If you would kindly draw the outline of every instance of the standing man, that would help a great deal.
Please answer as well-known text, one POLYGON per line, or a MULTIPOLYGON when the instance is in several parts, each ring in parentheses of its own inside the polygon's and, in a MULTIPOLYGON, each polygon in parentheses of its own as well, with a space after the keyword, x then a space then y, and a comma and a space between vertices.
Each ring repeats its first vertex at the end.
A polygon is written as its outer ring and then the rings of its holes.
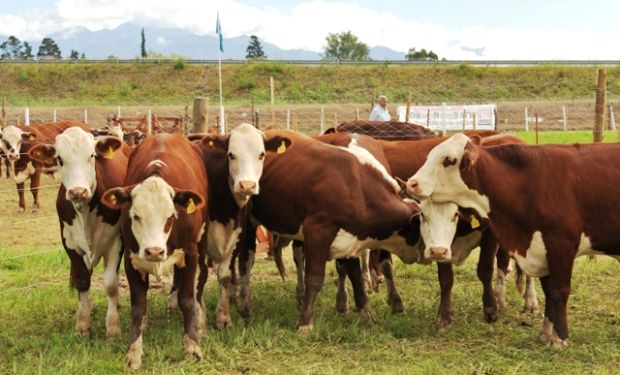
POLYGON ((369 120, 374 121, 390 121, 391 117, 387 109, 387 97, 384 95, 380 95, 378 98, 378 105, 374 107, 369 116, 369 120))

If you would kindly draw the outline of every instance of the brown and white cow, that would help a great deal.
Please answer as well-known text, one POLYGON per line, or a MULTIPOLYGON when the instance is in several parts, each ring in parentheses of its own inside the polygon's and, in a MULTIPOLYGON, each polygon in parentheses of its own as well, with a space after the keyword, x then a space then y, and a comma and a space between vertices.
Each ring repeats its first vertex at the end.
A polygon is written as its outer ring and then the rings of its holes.
MULTIPOLYGON (((263 133, 250 124, 242 124, 226 135, 211 135, 201 136, 194 142, 194 146, 200 149, 209 181, 215 181, 209 185, 208 258, 218 263, 217 277, 221 292, 216 311, 216 326, 220 329, 232 324, 229 305, 235 294, 231 269, 234 253, 241 234, 249 219, 250 198, 260 192, 260 180, 263 170, 264 159, 268 152, 273 152, 283 145, 289 145, 290 141, 285 138, 275 137, 266 141, 263 133)), ((240 259, 240 288, 237 306, 241 315, 245 317, 249 315, 251 293, 250 292, 249 271, 254 261, 254 254, 252 250, 240 259)), ((255 234, 248 233, 249 238, 254 238, 255 234)))
POLYGON ((57 197, 56 206, 60 224, 62 242, 71 262, 70 282, 79 291, 79 306, 76 319, 76 329, 79 335, 89 335, 92 304, 89 294, 92 272, 102 257, 105 268, 103 282, 108 297, 108 308, 106 318, 106 337, 120 336, 120 322, 117 311, 118 303, 118 269, 121 257, 121 241, 118 213, 101 204, 101 197, 107 189, 122 185, 126 173, 128 149, 121 141, 114 137, 104 137, 96 139, 90 134, 78 127, 72 127, 57 136, 54 145, 40 143, 29 150, 31 158, 45 164, 51 164, 54 160, 58 165, 58 173, 61 184, 57 197))
MULTIPOLYGON (((252 213, 262 225, 283 237, 304 241, 305 255, 305 291, 299 325, 299 331, 304 334, 313 328, 313 308, 314 301, 323 284, 327 259, 351 258, 359 257, 366 248, 383 248, 397 255, 407 263, 412 263, 420 260, 419 243, 419 228, 411 223, 419 212, 417 204, 403 201, 398 194, 400 189, 397 183, 380 163, 366 150, 360 147, 339 147, 330 145, 301 134, 285 131, 269 131, 266 138, 285 137, 292 140, 292 145, 282 154, 271 154, 267 156, 261 180, 261 192, 253 201, 252 213)), ((363 319, 373 321, 373 316, 363 292, 356 294, 356 306, 363 319)), ((353 272, 354 285, 362 285, 361 274, 353 272)))
POLYGON ((36 212, 40 209, 39 195, 38 197, 41 175, 43 173, 53 174, 57 169, 53 160, 47 161, 43 163, 31 159, 28 153, 31 147, 37 143, 46 143, 50 144, 54 143, 55 137, 69 127, 80 127, 85 130, 88 130, 87 126, 75 120, 68 120, 50 124, 40 124, 28 126, 8 126, 1 131, 0 136, 0 148, 4 154, 8 161, 10 174, 16 182, 19 199, 18 213, 25 212, 25 199, 24 195, 25 187, 25 181, 30 179, 30 190, 33 197, 33 202, 32 211, 36 212))
POLYGON ((508 145, 485 148, 478 145, 479 139, 457 134, 431 150, 425 165, 407 181, 408 192, 420 197, 428 197, 437 202, 454 202, 460 206, 473 208, 484 218, 488 218, 490 226, 502 247, 512 254, 527 274, 540 277, 545 296, 545 318, 540 339, 559 348, 567 345, 568 331, 566 312, 574 260, 577 256, 594 253, 620 257, 620 215, 616 208, 620 206, 620 193, 613 182, 620 180, 620 165, 609 161, 620 154, 620 144, 560 145, 529 146, 523 145, 508 145))
POLYGON ((197 338, 206 328, 201 288, 196 288, 195 280, 200 262, 201 276, 206 279, 206 266, 200 258, 204 258, 206 247, 205 224, 207 220, 207 198, 208 182, 200 156, 185 137, 180 135, 155 135, 146 139, 131 154, 123 187, 116 187, 105 192, 102 200, 105 205, 121 212, 121 228, 125 260, 125 268, 130 290, 132 310, 132 333, 126 359, 128 365, 133 369, 141 368, 143 352, 142 337, 146 321, 147 295, 150 274, 159 279, 174 268, 178 297, 178 302, 184 318, 184 331, 183 344, 185 354, 203 359, 197 338))

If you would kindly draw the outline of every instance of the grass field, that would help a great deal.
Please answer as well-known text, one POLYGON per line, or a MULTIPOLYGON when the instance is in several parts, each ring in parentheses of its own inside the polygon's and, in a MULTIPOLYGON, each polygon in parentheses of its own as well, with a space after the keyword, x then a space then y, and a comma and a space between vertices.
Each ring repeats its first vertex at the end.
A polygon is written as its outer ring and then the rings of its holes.
MULTIPOLYGON (((149 321, 144 338, 145 357, 142 373, 151 374, 217 373, 222 374, 328 374, 345 373, 422 374, 570 374, 583 373, 612 374, 620 371, 620 263, 604 257, 591 261, 579 259, 574 269, 573 290, 569 303, 570 347, 561 351, 546 347, 536 339, 542 324, 541 313, 528 315, 521 312, 522 300, 511 282, 508 288, 508 306, 495 324, 486 324, 482 317, 481 286, 476 277, 476 253, 464 266, 457 268, 453 299, 453 324, 447 333, 436 333, 433 323, 439 301, 439 290, 435 266, 406 266, 396 260, 396 283, 402 294, 406 312, 404 316, 393 316, 385 302, 385 289, 369 298, 379 321, 374 327, 366 326, 353 312, 341 316, 334 311, 335 292, 333 264, 328 265, 329 275, 316 304, 315 331, 307 338, 297 336, 295 328, 298 312, 294 297, 293 265, 286 250, 290 280, 281 282, 273 264, 258 256, 253 276, 254 306, 252 318, 245 322, 234 312, 234 326, 221 332, 210 326, 208 337, 200 342, 205 358, 202 362, 182 358, 182 319, 179 311, 165 309, 166 295, 162 289, 150 290, 149 321)), ((129 294, 123 277, 121 295, 122 338, 105 341, 105 297, 101 287, 101 266, 94 272, 92 337, 86 339, 76 337, 73 330, 77 299, 76 293, 68 287, 69 262, 60 245, 54 207, 55 188, 42 189, 43 210, 36 216, 29 214, 15 215, 17 203, 13 184, 2 177, 0 184, 0 302, 0 374, 92 374, 129 373, 123 362, 129 331, 129 294)), ((213 322, 218 290, 215 280, 211 276, 205 295, 209 322, 213 322)), ((590 132, 571 133, 569 142, 588 139, 590 132)), ((560 141, 563 134, 545 133, 540 139, 560 141)), ((542 308, 542 291, 537 288, 542 308)), ((46 177, 42 184, 54 183, 46 177)))

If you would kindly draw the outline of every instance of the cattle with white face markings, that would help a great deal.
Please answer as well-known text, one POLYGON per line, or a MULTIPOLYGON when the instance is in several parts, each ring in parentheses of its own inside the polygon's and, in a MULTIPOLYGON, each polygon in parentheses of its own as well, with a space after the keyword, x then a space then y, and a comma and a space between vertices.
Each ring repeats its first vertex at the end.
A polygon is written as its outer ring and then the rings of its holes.
POLYGON ((80 122, 72 120, 66 120, 55 123, 47 124, 40 124, 28 126, 6 126, 0 133, 0 148, 7 160, 7 166, 9 173, 13 178, 16 184, 19 198, 18 212, 24 212, 26 207, 24 194, 26 180, 30 179, 30 190, 33 197, 33 202, 32 211, 36 212, 40 209, 39 194, 41 173, 54 174, 57 169, 56 163, 52 160, 44 163, 31 159, 28 153, 31 147, 39 143, 54 143, 55 137, 70 127, 79 127, 87 131, 90 129, 87 126, 80 122))
POLYGON ((76 329, 79 335, 89 335, 92 305, 89 293, 92 271, 103 257, 105 268, 103 282, 108 300, 108 308, 106 318, 106 337, 115 337, 120 335, 120 321, 118 315, 118 269, 121 257, 121 243, 120 230, 118 222, 119 214, 101 204, 101 197, 108 188, 122 185, 125 175, 129 150, 116 137, 104 137, 96 139, 90 134, 78 127, 72 127, 57 136, 53 145, 41 143, 31 148, 29 152, 31 158, 45 164, 56 162, 61 186, 57 195, 56 206, 59 217, 62 243, 71 261, 70 282, 79 292, 79 306, 76 318, 76 329))
POLYGON ((540 338, 548 344, 559 347, 567 346, 568 330, 566 312, 574 260, 577 256, 593 253, 604 254, 620 258, 620 215, 616 208, 620 207, 620 196, 616 182, 620 177, 620 165, 610 161, 620 154, 620 144, 560 145, 529 146, 516 144, 484 148, 478 145, 479 139, 457 134, 433 149, 423 167, 407 181, 407 188, 412 195, 427 197, 439 202, 454 202, 460 206, 475 209, 481 217, 489 219, 489 225, 501 245, 515 258, 526 273, 540 278, 545 296, 545 317, 540 338))

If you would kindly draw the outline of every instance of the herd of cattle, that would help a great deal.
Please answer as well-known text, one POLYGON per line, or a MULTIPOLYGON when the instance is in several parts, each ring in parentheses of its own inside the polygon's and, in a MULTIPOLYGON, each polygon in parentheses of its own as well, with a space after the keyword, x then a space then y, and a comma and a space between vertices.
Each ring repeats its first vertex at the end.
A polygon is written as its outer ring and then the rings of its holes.
MULTIPOLYGON (((89 294, 92 271, 102 258, 105 268, 103 282, 107 295, 106 336, 120 336, 120 321, 118 311, 119 265, 122 258, 130 290, 132 329, 126 362, 133 369, 141 368, 149 279, 173 272, 173 297, 182 311, 184 323, 183 347, 186 354, 202 358, 198 340, 206 331, 206 313, 202 295, 210 265, 216 265, 220 294, 216 309, 216 326, 221 329, 231 324, 230 303, 234 300, 242 317, 250 315, 251 301, 250 276, 256 249, 256 227, 259 223, 273 233, 275 262, 283 273, 282 247, 291 242, 297 271, 297 298, 301 308, 297 329, 303 334, 313 329, 313 304, 324 282, 326 262, 335 258, 339 280, 336 308, 340 311, 348 310, 345 277, 352 283, 356 309, 363 320, 375 321, 365 291, 370 266, 384 275, 388 289, 388 302, 395 314, 405 311, 393 278, 391 253, 407 264, 437 262, 441 296, 436 322, 438 329, 445 330, 451 322, 452 266, 462 264, 474 248, 481 247, 477 273, 483 285, 483 314, 488 323, 496 320, 505 302, 505 285, 511 257, 528 276, 539 277, 545 296, 544 321, 540 339, 554 346, 566 346, 568 335, 566 310, 574 258, 586 254, 605 254, 620 258, 620 197, 618 184, 620 167, 612 157, 620 153, 620 144, 528 146, 512 135, 475 131, 446 138, 420 127, 405 125, 399 139, 385 140, 385 123, 345 124, 325 134, 313 136, 282 130, 261 131, 248 124, 241 125, 226 135, 176 135, 126 136, 113 129, 103 135, 76 121, 2 129, 0 137, 1 150, 7 172, 17 183, 20 211, 25 211, 24 184, 30 178, 34 212, 39 208, 38 191, 41 173, 54 173, 61 183, 56 202, 62 241, 71 263, 70 280, 80 295, 75 327, 79 335, 89 335, 92 304, 89 294), (495 288, 491 285, 496 259, 498 272, 495 288)), ((533 281, 528 277, 524 290, 525 310, 532 312, 538 308, 533 281)))

